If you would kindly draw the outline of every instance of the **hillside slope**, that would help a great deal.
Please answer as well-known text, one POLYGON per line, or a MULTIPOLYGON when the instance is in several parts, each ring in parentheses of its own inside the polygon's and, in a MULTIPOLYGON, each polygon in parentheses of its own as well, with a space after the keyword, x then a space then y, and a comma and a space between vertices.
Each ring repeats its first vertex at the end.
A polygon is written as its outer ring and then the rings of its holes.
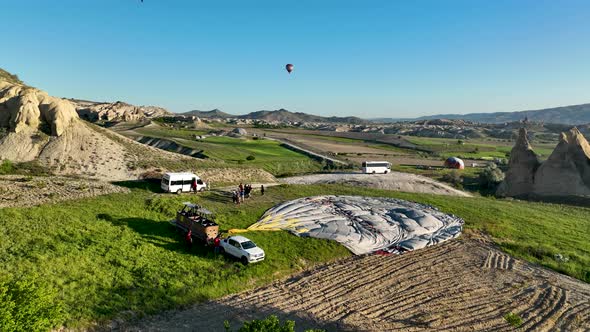
POLYGON ((74 106, 70 101, 50 96, 43 91, 24 85, 9 74, 7 79, 4 71, 0 80, 0 159, 6 159, 17 162, 36 161, 59 174, 75 174, 112 180, 136 178, 143 169, 160 166, 162 160, 179 161, 188 159, 183 156, 166 152, 140 144, 119 135, 85 122, 79 118, 74 106))
POLYGON ((91 177, 110 181, 136 179, 144 172, 158 169, 162 171, 195 171, 208 181, 222 183, 234 181, 251 182, 261 181, 274 182, 274 177, 266 171, 256 168, 233 168, 221 161, 217 161, 213 164, 200 159, 166 151, 137 142, 112 131, 80 119, 73 103, 68 100, 50 96, 41 90, 26 86, 14 76, 2 70, 0 74, 0 160, 10 160, 14 162, 35 161, 57 174, 91 177))

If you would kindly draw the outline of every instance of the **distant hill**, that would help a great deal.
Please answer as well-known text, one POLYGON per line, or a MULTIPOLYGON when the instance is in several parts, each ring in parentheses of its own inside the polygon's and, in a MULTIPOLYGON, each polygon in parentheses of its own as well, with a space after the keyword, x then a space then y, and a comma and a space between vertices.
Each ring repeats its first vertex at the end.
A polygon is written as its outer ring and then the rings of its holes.
POLYGON ((415 121, 418 119, 416 118, 369 118, 368 120, 372 122, 379 123, 391 123, 407 121, 415 121))
POLYGON ((325 117, 298 112, 293 112, 283 109, 271 111, 260 111, 254 112, 244 115, 238 116, 238 118, 247 119, 254 119, 272 122, 319 122, 342 123, 363 123, 367 121, 357 117, 325 117))
POLYGON ((340 123, 358 124, 365 123, 368 121, 360 118, 351 116, 347 117, 325 117, 298 112, 292 112, 282 109, 271 111, 265 110, 253 112, 243 115, 232 115, 216 109, 211 111, 197 111, 197 110, 184 113, 181 115, 191 115, 203 118, 233 118, 244 119, 261 120, 269 122, 317 122, 340 123))
POLYGON ((236 116, 223 112, 217 109, 216 109, 209 111, 205 111, 193 110, 188 112, 182 113, 181 112, 182 115, 195 116, 202 118, 225 118, 236 117, 236 116))
MULTIPOLYGON (((515 112, 478 113, 464 114, 443 114, 421 117, 414 119, 403 119, 406 120, 417 120, 446 119, 452 120, 459 119, 473 122, 488 123, 499 123, 519 121, 528 118, 529 121, 533 121, 558 124, 577 125, 590 123, 590 104, 582 104, 580 105, 575 105, 535 110, 531 110, 515 112)), ((392 119, 375 119, 372 121, 381 122, 393 122, 392 119)))

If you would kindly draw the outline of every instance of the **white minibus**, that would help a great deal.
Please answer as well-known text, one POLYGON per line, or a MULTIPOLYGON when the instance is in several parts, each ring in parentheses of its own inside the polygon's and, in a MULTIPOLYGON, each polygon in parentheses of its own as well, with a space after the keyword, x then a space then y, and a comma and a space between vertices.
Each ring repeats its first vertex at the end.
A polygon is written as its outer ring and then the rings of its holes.
POLYGON ((385 174, 389 173, 391 168, 391 164, 389 162, 385 161, 364 161, 362 164, 362 171, 363 173, 372 174, 381 173, 385 174))
POLYGON ((194 189, 192 187, 192 183, 196 181, 196 191, 202 191, 206 189, 206 184, 196 175, 192 173, 165 173, 162 178, 161 184, 161 188, 166 192, 174 192, 179 194, 183 192, 189 192, 194 189))

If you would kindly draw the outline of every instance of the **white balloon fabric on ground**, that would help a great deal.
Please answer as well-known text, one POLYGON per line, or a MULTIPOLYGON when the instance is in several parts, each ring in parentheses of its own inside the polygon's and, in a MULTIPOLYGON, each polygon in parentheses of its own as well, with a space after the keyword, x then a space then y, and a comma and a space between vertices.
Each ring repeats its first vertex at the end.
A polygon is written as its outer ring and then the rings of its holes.
POLYGON ((394 252, 415 250, 443 242, 460 235, 464 221, 458 217, 440 212, 434 207, 393 198, 366 197, 360 196, 316 196, 303 198, 282 203, 268 210, 258 222, 248 229, 253 230, 287 230, 298 236, 330 239, 341 243, 356 255, 366 254, 379 250, 394 252))

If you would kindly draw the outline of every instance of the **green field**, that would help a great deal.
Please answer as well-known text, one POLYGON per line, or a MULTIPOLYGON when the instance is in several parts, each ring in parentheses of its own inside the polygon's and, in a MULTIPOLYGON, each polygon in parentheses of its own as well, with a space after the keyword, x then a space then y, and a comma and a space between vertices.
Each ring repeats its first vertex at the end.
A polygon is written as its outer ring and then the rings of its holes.
POLYGON ((590 209, 558 205, 482 198, 465 198, 403 193, 333 185, 283 186, 268 188, 267 195, 255 197, 239 207, 229 204, 229 198, 213 192, 197 196, 155 195, 141 182, 130 194, 115 194, 94 198, 29 208, 6 208, 0 210, 0 280, 10 280, 23 276, 34 279, 37 287, 55 291, 56 301, 63 304, 66 326, 81 327, 93 322, 118 317, 142 315, 182 306, 261 285, 316 263, 351 255, 348 251, 336 243, 323 240, 298 238, 285 232, 250 232, 246 234, 267 251, 267 260, 260 264, 245 266, 228 258, 217 256, 204 247, 197 246, 189 251, 182 243, 182 237, 167 223, 182 201, 193 200, 215 212, 222 229, 244 228, 255 222, 266 209, 284 200, 318 194, 347 194, 396 197, 433 205, 466 219, 466 229, 486 232, 502 248, 513 255, 548 267, 590 283, 590 209), (570 259, 566 263, 554 258, 559 253, 570 259))
MULTIPOLYGON (((376 141, 368 139, 366 140, 354 138, 350 138, 334 136, 323 135, 307 132, 309 131, 301 129, 297 130, 294 129, 290 130, 266 130, 271 133, 287 134, 294 137, 298 136, 301 137, 316 138, 320 140, 332 142, 339 142, 347 145, 351 145, 367 147, 396 152, 401 154, 408 155, 418 154, 418 151, 406 148, 402 148, 389 144, 376 142, 376 141)), ((324 151, 324 153, 331 152, 329 151, 324 151)), ((342 154, 346 156, 346 153, 342 154)))
POLYGON ((284 176, 305 173, 316 172, 322 170, 322 164, 300 153, 293 151, 281 146, 280 142, 263 139, 254 139, 223 137, 209 137, 200 141, 187 142, 183 145, 193 148, 203 150, 203 154, 212 159, 218 160, 222 160, 229 164, 242 165, 261 168, 276 176, 284 176), (249 156, 255 157, 253 160, 248 160, 249 156))
POLYGON ((284 176, 322 171, 323 165, 319 162, 304 155, 281 146, 279 142, 265 139, 237 138, 222 136, 210 136, 201 140, 195 140, 193 135, 205 135, 206 131, 197 131, 185 129, 170 129, 162 127, 145 127, 134 130, 139 134, 172 140, 180 145, 203 151, 202 154, 209 158, 209 162, 222 161, 225 167, 253 167, 263 169, 276 176, 284 176))
MULTIPOLYGON (((410 136, 406 136, 404 139, 422 148, 438 154, 442 157, 449 157, 454 156, 469 159, 492 158, 508 158, 514 142, 496 142, 489 140, 471 140, 467 139, 463 140, 440 138, 433 138, 410 136), (459 141, 463 142, 460 145, 459 141)), ((551 153, 556 144, 536 144, 532 144, 534 150, 542 159, 546 159, 551 153)))

